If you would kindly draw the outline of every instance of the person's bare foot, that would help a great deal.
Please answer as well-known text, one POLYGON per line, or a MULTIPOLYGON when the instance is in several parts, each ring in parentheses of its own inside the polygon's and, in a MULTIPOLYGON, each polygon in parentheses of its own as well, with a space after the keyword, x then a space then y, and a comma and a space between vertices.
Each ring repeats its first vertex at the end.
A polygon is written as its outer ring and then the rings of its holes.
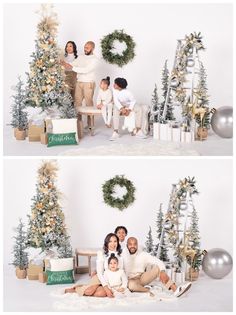
POLYGON ((75 287, 71 287, 73 288, 69 288, 65 289, 65 293, 76 293, 75 287))

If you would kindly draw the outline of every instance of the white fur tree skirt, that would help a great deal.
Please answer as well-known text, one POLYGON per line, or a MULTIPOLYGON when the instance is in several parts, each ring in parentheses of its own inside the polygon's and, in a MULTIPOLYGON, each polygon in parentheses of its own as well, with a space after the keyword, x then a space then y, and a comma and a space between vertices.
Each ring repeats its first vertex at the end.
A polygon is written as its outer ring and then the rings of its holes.
POLYGON ((114 308, 118 306, 131 307, 135 305, 142 304, 148 304, 157 303, 168 302, 176 301, 177 298, 172 295, 162 291, 162 290, 159 286, 151 291, 156 295, 152 297, 147 293, 130 293, 130 295, 126 297, 118 298, 102 298, 79 296, 75 293, 70 293, 64 294, 64 288, 55 290, 51 292, 51 296, 54 298, 53 307, 54 311, 91 311, 95 310, 99 311, 108 308, 114 308))
POLYGON ((148 141, 144 139, 140 139, 139 143, 131 143, 127 144, 116 142, 115 143, 107 142, 107 145, 103 145, 91 147, 79 147, 75 149, 70 149, 60 154, 60 155, 67 156, 94 155, 105 155, 138 156, 136 155, 143 156, 196 156, 201 155, 195 150, 190 148, 186 148, 179 143, 160 141, 148 141))

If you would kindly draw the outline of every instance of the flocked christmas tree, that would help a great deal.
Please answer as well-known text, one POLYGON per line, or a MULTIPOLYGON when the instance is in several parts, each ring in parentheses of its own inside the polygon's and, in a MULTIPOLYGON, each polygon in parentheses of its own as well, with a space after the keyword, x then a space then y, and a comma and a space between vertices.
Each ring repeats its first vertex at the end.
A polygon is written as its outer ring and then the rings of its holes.
POLYGON ((38 181, 36 185, 36 195, 32 198, 33 202, 31 209, 31 215, 29 216, 28 239, 28 245, 35 248, 40 248, 43 252, 55 247, 59 248, 65 246, 66 242, 69 244, 64 215, 61 206, 59 202, 60 194, 56 186, 57 171, 58 169, 55 162, 50 161, 48 162, 43 162, 38 171, 38 181))
POLYGON ((164 100, 163 101, 161 104, 161 117, 162 117, 164 109, 164 105, 166 101, 167 103, 165 116, 165 120, 171 120, 169 121, 175 120, 173 113, 173 109, 172 98, 171 94, 168 95, 169 74, 169 71, 167 65, 167 61, 166 59, 162 72, 162 93, 163 91, 162 95, 164 100), (168 96, 168 100, 167 98, 168 96))
POLYGON ((16 92, 12 97, 13 97, 12 109, 11 110, 12 117, 10 125, 14 128, 18 128, 20 130, 26 130, 28 126, 28 121, 27 117, 28 115, 26 111, 25 110, 26 107, 25 102, 25 91, 23 88, 23 82, 19 76, 17 85, 13 88, 16 92))
POLYGON ((149 225, 149 231, 147 237, 147 239, 145 243, 145 248, 146 252, 151 253, 152 253, 154 248, 154 244, 153 240, 151 227, 149 225))
MULTIPOLYGON (((200 248, 200 236, 198 224, 198 217, 197 212, 195 207, 193 205, 193 209, 191 215, 190 235, 189 240, 190 245, 191 243, 191 248, 196 251, 196 255, 195 256, 191 267, 196 270, 199 270, 202 263, 202 252, 200 248)), ((191 260, 189 259, 188 258, 188 263, 191 264, 191 260)))
POLYGON ((66 237, 64 237, 64 240, 63 238, 59 248, 58 249, 58 257, 61 258, 67 258, 72 257, 72 248, 70 242, 70 237, 68 236, 66 237))
POLYGON ((57 14, 52 10, 53 6, 44 3, 41 7, 40 14, 41 18, 37 28, 37 38, 35 41, 35 52, 31 55, 32 59, 30 63, 30 70, 27 74, 28 78, 26 92, 27 90, 27 105, 34 107, 38 107, 44 110, 50 109, 54 106, 57 106, 61 112, 63 117, 69 117, 67 118, 75 117, 75 113, 71 95, 70 95, 68 87, 65 83, 64 78, 64 70, 60 64, 60 54, 56 39, 57 35, 57 26, 58 28, 57 14))
POLYGON ((160 111, 160 107, 158 95, 157 85, 155 83, 155 86, 152 97, 151 104, 151 122, 158 122, 159 120, 160 111))
POLYGON ((194 93, 196 98, 197 106, 201 107, 205 109, 205 113, 202 114, 204 114, 201 118, 201 114, 197 114, 195 118, 197 123, 200 127, 204 127, 208 129, 210 128, 210 119, 211 113, 209 107, 209 98, 208 94, 207 81, 206 82, 207 76, 206 71, 204 66, 202 62, 200 62, 199 77, 198 85, 197 86, 194 93))
POLYGON ((16 236, 14 236, 15 242, 15 244, 13 248, 13 252, 14 258, 11 264, 18 268, 22 270, 27 268, 28 264, 28 254, 26 250, 27 248, 27 238, 26 233, 24 230, 24 225, 21 219, 19 219, 19 224, 17 228, 16 229, 16 236))
POLYGON ((156 257, 158 254, 158 258, 163 261, 166 262, 170 261, 169 260, 168 255, 167 243, 165 234, 163 231, 164 220, 164 216, 162 208, 162 204, 160 204, 159 210, 157 214, 157 218, 156 222, 157 230, 156 229, 157 235, 158 243, 155 247, 154 254, 156 257))

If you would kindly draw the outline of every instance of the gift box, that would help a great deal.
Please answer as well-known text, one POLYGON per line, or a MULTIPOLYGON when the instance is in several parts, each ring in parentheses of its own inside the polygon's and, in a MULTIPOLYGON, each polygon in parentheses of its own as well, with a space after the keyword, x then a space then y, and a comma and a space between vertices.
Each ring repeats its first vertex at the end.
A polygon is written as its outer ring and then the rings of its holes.
POLYGON ((41 121, 39 125, 35 125, 32 121, 30 122, 29 123, 28 135, 29 141, 40 141, 41 139, 41 137, 40 137, 43 132, 44 134, 45 128, 45 124, 46 123, 42 122, 41 121))
POLYGON ((52 119, 46 119, 45 121, 45 125, 46 133, 53 133, 53 130, 52 119))
POLYGON ((41 144, 46 144, 44 145, 48 144, 48 138, 47 133, 42 133, 40 136, 40 140, 41 144))
POLYGON ((156 139, 160 140, 160 123, 156 122, 154 122, 153 125, 153 138, 156 139))
POLYGON ((167 139, 168 141, 168 132, 169 126, 166 122, 166 124, 160 124, 160 140, 166 141, 167 139))
POLYGON ((48 282, 47 281, 47 274, 44 272, 40 272, 38 276, 38 278, 39 282, 44 283, 48 282))
POLYGON ((31 261, 30 260, 29 266, 28 264, 27 275, 29 280, 38 280, 39 278, 39 273, 42 273, 43 271, 43 265, 41 263, 37 265, 31 261))

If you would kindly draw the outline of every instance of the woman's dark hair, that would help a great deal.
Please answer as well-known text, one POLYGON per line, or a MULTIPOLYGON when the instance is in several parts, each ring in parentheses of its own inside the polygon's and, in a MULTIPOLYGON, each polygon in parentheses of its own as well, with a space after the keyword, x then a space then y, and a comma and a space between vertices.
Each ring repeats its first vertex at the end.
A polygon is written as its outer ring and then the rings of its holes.
POLYGON ((126 235, 128 234, 128 231, 126 227, 122 226, 117 226, 114 233, 117 234, 118 231, 122 229, 124 230, 126 235))
POLYGON ((119 239, 117 235, 113 233, 110 233, 105 237, 103 249, 104 250, 104 254, 107 256, 109 251, 108 246, 109 240, 110 242, 111 237, 115 237, 117 241, 117 248, 116 250, 119 256, 120 256, 121 252, 122 252, 121 245, 119 243, 119 239))
POLYGON ((115 79, 114 82, 114 83, 120 87, 121 89, 125 89, 126 88, 128 84, 126 79, 122 78, 119 78, 119 77, 115 79))
POLYGON ((75 60, 78 56, 77 51, 77 47, 74 41, 69 41, 66 43, 65 50, 65 57, 69 56, 68 55, 67 51, 66 50, 68 44, 72 44, 73 48, 73 53, 75 57, 75 60))
POLYGON ((110 264, 111 260, 116 260, 118 264, 118 259, 113 252, 108 259, 108 266, 110 264))
POLYGON ((108 75, 107 77, 102 79, 101 81, 105 83, 109 86, 110 84, 110 78, 108 75))

